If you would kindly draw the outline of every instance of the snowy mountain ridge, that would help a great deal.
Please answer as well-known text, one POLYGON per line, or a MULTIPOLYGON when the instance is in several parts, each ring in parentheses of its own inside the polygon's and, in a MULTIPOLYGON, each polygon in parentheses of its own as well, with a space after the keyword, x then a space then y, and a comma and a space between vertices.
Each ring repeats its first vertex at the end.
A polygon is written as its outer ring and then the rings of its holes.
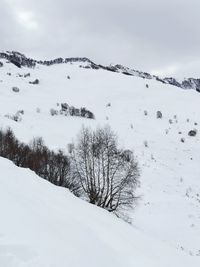
POLYGON ((0 52, 0 59, 4 59, 20 68, 23 67, 34 68, 37 64, 42 65, 50 66, 55 64, 72 63, 76 62, 80 64, 79 67, 95 69, 96 70, 102 69, 105 70, 132 76, 140 77, 144 79, 154 79, 165 84, 169 84, 183 89, 193 89, 200 92, 200 78, 188 78, 178 82, 175 78, 171 77, 160 78, 159 76, 149 74, 149 73, 131 69, 120 64, 114 65, 105 66, 95 63, 89 59, 85 57, 57 58, 53 60, 37 60, 28 58, 23 54, 19 52, 13 51, 0 52))

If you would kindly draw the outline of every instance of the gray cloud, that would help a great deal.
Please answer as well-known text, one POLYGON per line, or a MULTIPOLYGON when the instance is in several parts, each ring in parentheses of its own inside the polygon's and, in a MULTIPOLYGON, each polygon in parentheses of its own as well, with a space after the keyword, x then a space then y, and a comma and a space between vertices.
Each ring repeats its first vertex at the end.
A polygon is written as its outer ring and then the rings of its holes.
POLYGON ((0 4, 1 16, 0 30, 1 42, 1 50, 18 50, 38 58, 48 58, 60 56, 86 56, 100 63, 106 64, 113 63, 120 63, 143 70, 169 74, 174 74, 184 73, 187 77, 187 66, 190 66, 188 70, 188 76, 193 70, 195 75, 200 76, 200 70, 198 74, 198 66, 200 66, 200 36, 198 26, 200 23, 200 17, 198 13, 200 6, 200 2, 197 0, 186 1, 178 0, 120 0, 116 1, 112 0, 76 0, 72 1, 66 0, 1 0, 0 4))

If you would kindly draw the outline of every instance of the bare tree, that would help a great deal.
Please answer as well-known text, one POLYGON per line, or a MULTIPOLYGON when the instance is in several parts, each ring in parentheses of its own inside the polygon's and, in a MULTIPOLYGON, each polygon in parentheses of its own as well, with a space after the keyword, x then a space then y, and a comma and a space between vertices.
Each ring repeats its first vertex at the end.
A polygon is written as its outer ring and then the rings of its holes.
POLYGON ((80 196, 80 184, 78 183, 76 178, 73 174, 70 169, 70 158, 62 151, 55 152, 49 149, 45 146, 44 141, 41 137, 35 138, 27 145, 19 141, 15 136, 12 130, 9 128, 4 131, 0 129, 0 156, 7 158, 12 161, 18 166, 28 168, 32 170, 38 175, 43 178, 56 185, 68 188, 71 192, 77 196, 80 196))
POLYGON ((88 128, 83 128, 79 136, 77 145, 74 148, 71 153, 73 167, 72 167, 74 174, 80 182, 84 196, 88 199, 89 202, 115 213, 119 215, 122 210, 132 207, 136 200, 135 190, 139 182, 139 171, 137 163, 133 157, 133 153, 129 150, 123 150, 118 148, 117 141, 117 137, 113 131, 108 127, 107 127, 93 131, 88 128))

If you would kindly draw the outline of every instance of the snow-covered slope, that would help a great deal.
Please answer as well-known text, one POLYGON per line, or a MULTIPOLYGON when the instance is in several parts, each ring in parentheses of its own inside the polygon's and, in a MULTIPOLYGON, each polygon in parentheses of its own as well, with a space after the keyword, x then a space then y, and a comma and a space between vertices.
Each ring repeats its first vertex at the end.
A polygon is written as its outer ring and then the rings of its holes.
MULTIPOLYGON (((155 256, 160 259, 160 266, 186 266, 200 266, 200 152, 200 140, 199 131, 195 137, 188 136, 188 131, 195 128, 199 130, 200 121, 199 116, 200 108, 199 104, 200 98, 199 93, 193 90, 185 90, 153 80, 149 80, 113 72, 109 72, 103 69, 97 70, 79 67, 80 62, 74 62, 49 66, 37 64, 33 69, 25 67, 20 68, 1 59, 4 65, 0 69, 0 127, 12 127, 17 137, 24 142, 29 142, 33 136, 42 136, 49 147, 55 149, 62 148, 67 150, 67 144, 74 140, 83 123, 92 127, 108 124, 118 133, 120 145, 134 150, 139 162, 141 170, 141 186, 137 193, 142 196, 138 206, 132 214, 133 220, 133 227, 125 225, 106 213, 70 196, 71 200, 70 215, 75 212, 76 202, 86 206, 88 210, 96 212, 98 220, 103 216, 109 217, 109 224, 105 224, 105 228, 115 229, 115 223, 122 225, 113 234, 117 239, 125 233, 133 239, 127 239, 131 252, 127 257, 133 267, 135 256, 134 252, 139 241, 141 249, 137 257, 141 260, 141 266, 149 266, 148 261, 152 253, 153 257, 152 266, 156 266, 155 256), (61 115, 51 116, 50 109, 60 110, 60 103, 67 103, 79 108, 84 106, 95 114, 95 120, 61 115), (173 252, 173 258, 188 258, 175 264, 167 262, 169 247, 173 252), (4 115, 14 115, 19 110, 24 110, 24 114, 20 114, 21 120, 17 122, 4 115), (159 109, 163 114, 163 119, 156 119, 156 113, 159 109), (13 85, 21 90, 17 93, 12 90, 13 85), (39 84, 29 84, 36 79, 39 79, 39 84), (131 235, 131 231, 137 232, 137 237, 131 235), (29 72, 31 77, 22 77, 29 72), (156 246, 151 247, 151 238, 156 246), (144 115, 145 109, 149 115, 144 115), (180 142, 183 137, 185 142, 180 142)), ((57 220, 57 216, 51 212, 52 220, 57 220)), ((118 263, 118 266, 130 266, 127 264, 118 263)), ((64 189, 52 189, 62 193, 64 189)), ((81 62, 82 66, 87 66, 87 62, 81 62)), ((81 248, 77 243, 76 252, 81 248)), ((69 246, 66 238, 63 242, 69 246)), ((68 221, 69 216, 62 220, 68 221)), ((1 193, 0 197, 1 203, 3 198, 1 193)), ((102 255, 99 261, 105 259, 102 255)), ((126 258, 125 253, 121 258, 126 258)), ((55 239, 59 238, 55 233, 55 239)), ((100 251, 104 249, 102 244, 100 251)), ((84 245, 88 246, 89 241, 84 245)), ((43 182, 38 182, 38 186, 43 182)), ((125 251, 120 246, 120 250, 125 251)), ((23 228, 27 227, 25 223, 23 228)), ((109 233, 105 232, 105 236, 109 233)))
POLYGON ((57 187, 38 177, 30 170, 20 169, 7 160, 0 158, 0 168, 1 172, 0 179, 0 208, 1 212, 0 231, 0 266, 7 267, 56 267, 71 266, 75 267, 86 266, 106 267, 111 266, 119 267, 126 266, 126 267, 133 266, 141 267, 148 266, 156 267, 183 266, 197 266, 197 262, 195 258, 191 259, 181 251, 177 251, 152 238, 120 220, 103 210, 89 204, 75 197, 65 189, 57 187))

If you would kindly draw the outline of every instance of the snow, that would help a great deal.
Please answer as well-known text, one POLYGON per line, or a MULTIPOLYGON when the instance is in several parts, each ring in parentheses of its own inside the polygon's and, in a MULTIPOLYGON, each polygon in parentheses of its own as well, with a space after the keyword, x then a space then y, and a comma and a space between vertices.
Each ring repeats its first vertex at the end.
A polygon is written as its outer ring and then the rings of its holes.
POLYGON ((100 125, 110 124, 119 137, 119 143, 122 147, 133 149, 138 159, 141 171, 141 185, 137 193, 141 196, 138 206, 131 214, 133 225, 128 225, 113 216, 74 197, 63 189, 55 187, 37 177, 30 171, 17 168, 5 160, 1 159, 0 164, 0 202, 3 221, 0 222, 0 241, 2 245, 0 252, 0 266, 57 266, 140 266, 145 267, 182 266, 200 266, 200 171, 199 163, 200 159, 200 144, 199 131, 196 137, 187 136, 188 131, 195 128, 199 130, 200 121, 199 116, 199 93, 193 90, 184 90, 152 80, 147 80, 101 70, 94 70, 79 68, 79 63, 55 65, 48 67, 38 65, 36 69, 18 68, 1 60, 5 64, 0 70, 0 128, 10 126, 21 141, 28 142, 35 136, 42 136, 49 147, 55 150, 59 148, 67 149, 67 144, 73 141, 83 124, 94 128, 100 125), (96 120, 62 116, 50 116, 50 108, 58 109, 57 104, 64 102, 79 108, 84 106, 95 114, 96 120), (14 114, 21 109, 25 110, 21 122, 16 122, 5 117, 6 114, 14 114), (24 74, 31 72, 31 78, 16 77, 18 73, 24 74), (159 109, 163 114, 163 119, 156 119, 156 113, 159 109), (41 80, 39 85, 32 85, 28 82, 37 79, 41 80), (19 87, 20 92, 16 93, 11 90, 13 86, 19 87), (181 137, 185 138, 185 143, 180 142, 181 137), (148 112, 148 116, 144 116, 144 109, 148 112), (173 124, 169 124, 169 119, 173 119, 173 124), (146 140, 149 147, 143 146, 146 140), (177 123, 173 116, 177 115, 177 123), (105 106, 111 102, 111 107, 105 106), (40 113, 35 112, 40 107, 40 113), (6 74, 11 71, 11 76, 6 74), (72 79, 67 79, 68 74, 72 79), (145 88, 148 82, 149 88, 145 88))
POLYGON ((32 171, 16 167, 6 159, 0 158, 0 166, 1 170, 0 183, 0 208, 1 212, 0 233, 0 265, 6 267, 21 267, 25 266, 30 267, 36 266, 40 267, 83 266, 120 266, 135 266, 139 267, 148 266, 156 267, 181 266, 197 266, 196 259, 184 254, 183 252, 174 250, 156 239, 152 238, 103 210, 87 203, 75 197, 65 189, 57 187, 42 179, 36 176, 32 171))

